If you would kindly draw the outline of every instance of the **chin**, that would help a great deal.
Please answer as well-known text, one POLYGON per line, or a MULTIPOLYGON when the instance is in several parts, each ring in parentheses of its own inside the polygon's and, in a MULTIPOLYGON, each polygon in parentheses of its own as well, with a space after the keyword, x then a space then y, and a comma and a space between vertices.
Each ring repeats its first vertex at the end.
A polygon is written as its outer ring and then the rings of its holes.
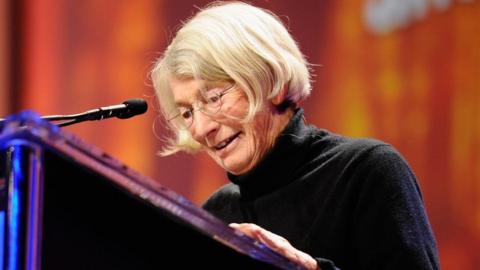
POLYGON ((221 161, 217 163, 227 171, 235 175, 239 175, 245 173, 249 170, 248 166, 249 165, 244 163, 246 162, 240 162, 232 160, 229 160, 231 157, 224 160, 219 160, 221 161))
POLYGON ((215 160, 217 164, 227 171, 235 175, 243 174, 249 171, 252 167, 253 156, 246 146, 242 144, 242 140, 236 147, 236 148, 227 155, 225 157, 221 157, 217 155, 213 152, 209 152, 210 156, 215 160))

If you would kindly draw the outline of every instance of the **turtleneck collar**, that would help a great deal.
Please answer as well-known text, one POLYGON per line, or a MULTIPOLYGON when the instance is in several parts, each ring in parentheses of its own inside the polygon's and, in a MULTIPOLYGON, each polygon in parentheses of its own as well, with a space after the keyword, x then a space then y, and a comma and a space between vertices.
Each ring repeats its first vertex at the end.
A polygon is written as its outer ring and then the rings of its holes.
POLYGON ((306 151, 305 146, 307 130, 303 118, 303 109, 299 108, 294 114, 285 128, 280 134, 272 149, 266 155, 253 169, 246 173, 241 175, 234 175, 230 173, 227 174, 230 181, 239 186, 242 196, 246 199, 253 199, 278 189, 290 183, 293 179, 292 174, 301 162, 302 156, 306 151))

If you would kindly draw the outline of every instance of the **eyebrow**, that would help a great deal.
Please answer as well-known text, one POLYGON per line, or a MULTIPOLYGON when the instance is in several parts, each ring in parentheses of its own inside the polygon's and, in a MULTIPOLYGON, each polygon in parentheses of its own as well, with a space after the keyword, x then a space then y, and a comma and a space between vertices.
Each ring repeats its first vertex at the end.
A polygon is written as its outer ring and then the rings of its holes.
POLYGON ((177 101, 174 103, 176 107, 187 107, 191 106, 191 104, 187 102, 182 101, 178 101, 177 103, 177 101))

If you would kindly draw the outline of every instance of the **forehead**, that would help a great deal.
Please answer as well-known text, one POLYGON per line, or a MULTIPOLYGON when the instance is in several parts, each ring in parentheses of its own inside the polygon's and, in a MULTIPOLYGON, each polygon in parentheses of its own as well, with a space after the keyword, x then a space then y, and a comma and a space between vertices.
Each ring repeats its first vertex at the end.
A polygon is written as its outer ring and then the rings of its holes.
POLYGON ((204 85, 203 81, 192 79, 184 79, 170 78, 169 81, 170 89, 171 89, 174 101, 177 104, 192 103, 198 95, 199 91, 204 85))

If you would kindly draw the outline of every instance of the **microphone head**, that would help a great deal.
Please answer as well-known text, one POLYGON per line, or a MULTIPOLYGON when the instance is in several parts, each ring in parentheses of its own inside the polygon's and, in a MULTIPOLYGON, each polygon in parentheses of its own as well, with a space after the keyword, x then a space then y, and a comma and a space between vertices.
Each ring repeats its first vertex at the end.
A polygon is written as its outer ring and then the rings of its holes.
POLYGON ((142 99, 130 99, 122 103, 126 106, 126 110, 116 116, 118 117, 116 118, 125 119, 132 117, 136 115, 142 114, 146 112, 148 108, 148 105, 146 101, 142 99))

